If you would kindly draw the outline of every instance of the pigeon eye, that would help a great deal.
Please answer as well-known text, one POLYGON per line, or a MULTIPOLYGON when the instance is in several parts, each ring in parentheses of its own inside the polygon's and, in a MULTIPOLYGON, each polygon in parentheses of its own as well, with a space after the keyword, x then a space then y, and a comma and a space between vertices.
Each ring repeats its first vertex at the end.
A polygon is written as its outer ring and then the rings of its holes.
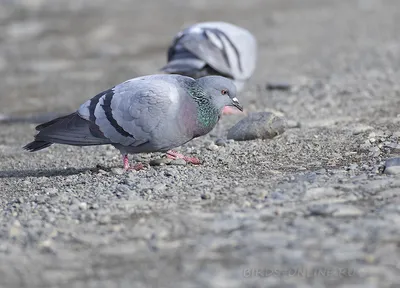
POLYGON ((224 95, 228 94, 228 91, 224 89, 225 90, 221 90, 221 94, 224 95))

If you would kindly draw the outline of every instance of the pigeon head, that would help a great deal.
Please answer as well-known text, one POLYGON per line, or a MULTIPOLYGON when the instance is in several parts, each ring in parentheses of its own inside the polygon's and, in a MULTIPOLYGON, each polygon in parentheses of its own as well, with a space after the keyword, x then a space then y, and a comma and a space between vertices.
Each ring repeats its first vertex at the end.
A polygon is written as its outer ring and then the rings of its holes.
POLYGON ((241 111, 243 111, 243 108, 236 97, 236 87, 233 81, 227 78, 220 76, 205 76, 197 80, 199 85, 201 86, 203 90, 210 98, 211 102, 216 109, 220 112, 226 106, 231 106, 235 107, 241 111))

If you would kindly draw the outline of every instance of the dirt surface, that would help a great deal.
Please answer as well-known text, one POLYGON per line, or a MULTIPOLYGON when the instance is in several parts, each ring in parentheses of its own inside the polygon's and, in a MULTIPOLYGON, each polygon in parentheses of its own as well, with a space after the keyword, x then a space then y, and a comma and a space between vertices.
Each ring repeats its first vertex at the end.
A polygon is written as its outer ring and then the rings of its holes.
MULTIPOLYGON (((187 144, 181 151, 202 158, 204 165, 171 165, 152 167, 140 172, 123 173, 119 152, 111 147, 77 148, 57 145, 35 154, 21 151, 21 147, 32 139, 35 132, 32 124, 0 124, 0 287, 353 287, 400 287, 400 176, 381 174, 384 161, 400 152, 396 145, 400 136, 400 2, 396 0, 323 1, 319 0, 193 1, 162 0, 157 1, 7 0, 0 3, 0 114, 28 115, 40 112, 73 111, 83 102, 106 88, 139 75, 155 73, 165 62, 167 45, 177 30, 194 22, 218 19, 235 23, 253 31, 259 42, 259 58, 257 71, 245 92, 238 96, 248 111, 272 111, 287 118, 292 125, 302 124, 271 140, 257 140, 244 142, 218 141, 219 146, 212 144, 219 138, 224 139, 228 131, 242 116, 225 116, 211 134, 187 144), (291 91, 266 91, 267 82, 286 82, 292 85, 291 91)), ((146 163, 162 154, 131 156, 146 163)))

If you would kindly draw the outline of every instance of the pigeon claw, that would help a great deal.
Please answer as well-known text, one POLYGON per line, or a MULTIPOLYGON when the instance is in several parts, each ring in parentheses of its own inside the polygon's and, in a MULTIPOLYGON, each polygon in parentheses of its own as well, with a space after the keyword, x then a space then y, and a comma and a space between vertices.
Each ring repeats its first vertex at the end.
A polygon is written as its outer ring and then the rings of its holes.
POLYGON ((124 170, 127 171, 138 171, 144 169, 144 165, 142 163, 138 163, 132 166, 129 164, 129 160, 127 155, 125 155, 123 156, 124 170))
POLYGON ((187 162, 192 164, 197 165, 201 164, 201 161, 197 158, 193 157, 189 157, 185 156, 181 159, 183 159, 187 162))
POLYGON ((201 163, 201 161, 197 158, 193 157, 189 157, 172 150, 168 150, 170 151, 167 151, 167 157, 171 159, 182 159, 189 163, 196 165, 202 164, 201 163))
POLYGON ((137 171, 142 170, 144 169, 144 165, 142 163, 138 163, 132 166, 130 166, 126 169, 124 170, 129 171, 137 171))

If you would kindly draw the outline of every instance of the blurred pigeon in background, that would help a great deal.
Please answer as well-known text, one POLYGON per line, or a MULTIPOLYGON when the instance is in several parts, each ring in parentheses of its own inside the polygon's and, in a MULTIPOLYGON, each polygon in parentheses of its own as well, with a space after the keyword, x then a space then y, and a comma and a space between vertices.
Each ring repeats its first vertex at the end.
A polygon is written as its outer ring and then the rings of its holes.
POLYGON ((188 162, 195 164, 201 163, 198 159, 184 156, 170 149, 180 146, 193 139, 206 134, 212 130, 217 123, 225 106, 233 106, 239 109, 243 110, 236 97, 236 88, 232 80, 219 76, 208 76, 195 79, 186 76, 161 74, 139 77, 127 81, 97 95, 80 106, 79 110, 69 115, 61 117, 35 127, 39 131, 34 140, 23 148, 32 152, 46 148, 55 143, 79 146, 86 146, 111 144, 123 154, 124 168, 128 170, 138 170, 144 167, 140 164, 130 167, 128 161, 128 154, 150 152, 167 152, 167 156, 174 159, 181 158, 188 162))
MULTIPOLYGON (((255 70, 257 54, 257 43, 255 38, 248 30, 229 23, 221 22, 205 22, 195 24, 181 31, 177 34, 168 50, 167 65, 162 68, 161 71, 172 74, 179 74, 197 78, 209 75, 220 75, 234 80, 237 90, 241 91, 245 83, 251 76, 255 70)), ((225 108, 224 114, 234 113, 234 109, 225 108)))

